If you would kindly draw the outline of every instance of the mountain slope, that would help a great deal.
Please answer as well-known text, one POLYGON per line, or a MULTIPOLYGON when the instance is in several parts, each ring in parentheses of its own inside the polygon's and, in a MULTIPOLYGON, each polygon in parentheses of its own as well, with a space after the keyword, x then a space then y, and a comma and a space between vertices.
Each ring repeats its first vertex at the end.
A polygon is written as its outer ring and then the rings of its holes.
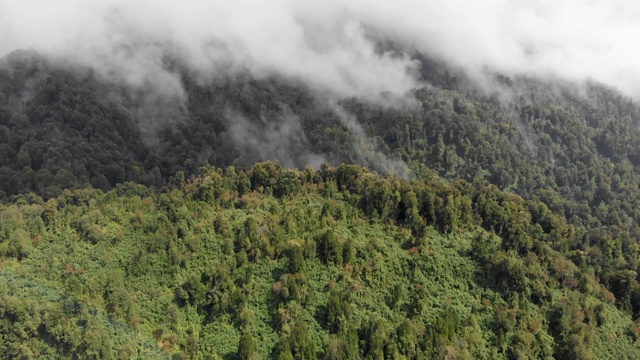
POLYGON ((362 99, 328 99, 299 84, 275 78, 257 79, 242 76, 204 84, 181 70, 179 64, 166 64, 182 78, 185 95, 184 99, 166 98, 151 89, 132 89, 100 79, 89 70, 57 64, 31 52, 15 52, 3 60, 0 74, 0 195, 5 199, 32 192, 46 199, 60 195, 65 188, 90 188, 108 190, 127 180, 166 190, 199 173, 201 165, 234 166, 244 170, 259 160, 280 159, 285 166, 355 163, 383 172, 409 172, 420 178, 433 169, 449 180, 460 178, 480 184, 493 184, 504 190, 544 204, 575 227, 575 235, 550 242, 553 249, 572 259, 583 271, 591 272, 618 297, 618 306, 637 316, 640 311, 640 285, 635 277, 624 277, 640 267, 639 235, 640 207, 638 168, 639 111, 636 103, 599 84, 579 85, 497 75, 483 90, 462 74, 425 58, 422 76, 431 85, 414 91, 415 101, 391 101, 378 105, 362 99))
POLYGON ((204 175, 161 195, 144 186, 126 183, 107 193, 96 190, 65 191, 60 197, 46 201, 36 196, 25 196, 1 209, 2 300, 1 353, 5 357, 67 358, 79 353, 88 358, 130 357, 225 358, 318 358, 429 358, 447 356, 455 358, 637 358, 638 329, 629 316, 614 306, 615 298, 595 280, 547 244, 571 236, 574 228, 548 210, 540 217, 542 205, 486 186, 474 186, 461 180, 449 183, 434 175, 410 183, 394 177, 384 178, 356 166, 324 167, 320 172, 283 169, 280 165, 268 162, 255 164, 249 171, 204 169, 204 175))

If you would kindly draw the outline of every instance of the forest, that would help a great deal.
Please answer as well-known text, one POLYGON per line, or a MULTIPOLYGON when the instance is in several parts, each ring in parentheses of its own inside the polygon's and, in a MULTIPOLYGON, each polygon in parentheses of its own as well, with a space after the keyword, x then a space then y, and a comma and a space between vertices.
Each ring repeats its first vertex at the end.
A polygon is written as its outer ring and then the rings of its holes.
POLYGON ((576 237, 575 227, 539 203, 499 191, 494 185, 478 186, 462 180, 447 182, 435 174, 409 182, 392 176, 382 177, 354 164, 300 171, 286 169, 275 162, 257 163, 247 170, 204 168, 202 175, 160 195, 148 187, 127 182, 106 193, 97 189, 73 190, 46 201, 37 195, 22 196, 1 209, 2 296, 1 353, 8 358, 119 358, 236 359, 277 358, 281 359, 478 358, 638 358, 640 329, 619 299, 589 274, 551 246, 559 239, 576 237))
POLYGON ((369 359, 511 359, 544 358, 569 359, 640 358, 639 210, 640 112, 637 104, 604 85, 591 83, 580 89, 571 84, 494 74, 492 91, 479 90, 463 73, 423 58, 422 77, 430 86, 413 90, 408 101, 390 99, 391 105, 353 98, 334 101, 320 98, 302 84, 273 77, 256 79, 246 76, 204 85, 175 63, 188 96, 180 106, 103 81, 90 70, 59 65, 31 51, 17 51, 0 60, 0 314, 0 357, 4 358, 369 359))

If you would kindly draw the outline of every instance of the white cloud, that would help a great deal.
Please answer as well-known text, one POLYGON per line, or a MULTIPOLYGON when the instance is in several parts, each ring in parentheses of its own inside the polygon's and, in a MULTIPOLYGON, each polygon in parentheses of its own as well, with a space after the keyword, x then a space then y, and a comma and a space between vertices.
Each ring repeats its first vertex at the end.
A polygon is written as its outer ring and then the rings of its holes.
POLYGON ((617 87, 627 94, 636 97, 640 95, 640 52, 635 39, 640 33, 640 2, 620 0, 598 1, 576 0, 487 0, 483 1, 459 0, 348 0, 197 1, 193 0, 178 1, 70 0, 0 0, 0 52, 7 53, 17 48, 34 48, 41 52, 88 64, 110 76, 123 79, 134 85, 151 85, 180 93, 178 78, 163 68, 162 56, 168 53, 177 54, 204 79, 214 78, 221 73, 246 69, 259 76, 277 73, 302 81, 316 89, 344 96, 357 95, 373 97, 386 90, 401 93, 416 86, 415 63, 404 54, 377 53, 373 36, 381 36, 410 48, 414 48, 472 71, 489 68, 503 72, 555 76, 575 80, 594 79, 617 87))
POLYGON ((636 38, 640 33, 640 2, 617 0, 608 1, 568 0, 559 1, 549 0, 486 0, 481 2, 464 0, 432 1, 425 2, 405 0, 387 3, 386 8, 366 7, 366 1, 358 0, 357 8, 363 9, 363 19, 384 29, 383 33, 392 34, 417 48, 472 71, 476 71, 487 68, 503 72, 547 76, 551 75, 577 81, 592 79, 615 86, 629 95, 640 97, 640 47, 635 46, 636 38))

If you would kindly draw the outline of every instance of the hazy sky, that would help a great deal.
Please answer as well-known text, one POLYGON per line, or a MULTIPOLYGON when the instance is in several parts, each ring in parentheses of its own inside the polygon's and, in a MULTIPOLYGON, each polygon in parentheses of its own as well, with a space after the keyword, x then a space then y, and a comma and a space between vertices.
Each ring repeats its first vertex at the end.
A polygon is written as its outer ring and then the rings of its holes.
POLYGON ((640 46, 635 42, 640 34, 640 2, 619 0, 596 1, 576 0, 483 0, 393 0, 271 0, 179 1, 57 0, 0 0, 0 53, 5 54, 17 48, 33 48, 44 53, 92 66, 104 74, 133 84, 161 87, 170 93, 181 91, 177 77, 163 68, 161 57, 166 54, 177 55, 205 80, 233 71, 248 70, 258 77, 275 73, 306 82, 310 87, 342 95, 376 96, 382 91, 401 93, 416 86, 416 62, 402 52, 381 52, 376 49, 376 40, 390 40, 407 50, 416 49, 470 70, 493 69, 508 73, 523 73, 582 80, 589 78, 615 86, 628 95, 640 98, 640 46))

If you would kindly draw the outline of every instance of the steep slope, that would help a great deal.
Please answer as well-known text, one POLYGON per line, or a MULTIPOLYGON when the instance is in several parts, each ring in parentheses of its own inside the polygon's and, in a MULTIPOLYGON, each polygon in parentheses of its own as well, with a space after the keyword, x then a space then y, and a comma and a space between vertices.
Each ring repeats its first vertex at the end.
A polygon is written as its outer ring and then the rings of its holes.
POLYGON ((119 183, 130 181, 156 187, 167 185, 179 173, 187 177, 198 173, 200 166, 209 165, 222 166, 235 165, 247 168, 257 161, 278 160, 287 166, 304 168, 308 163, 318 167, 323 163, 358 163, 377 169, 391 169, 394 164, 377 151, 376 143, 361 134, 356 122, 339 113, 332 104, 317 98, 301 84, 291 84, 276 78, 257 80, 242 76, 203 86, 188 73, 181 74, 187 98, 163 97, 152 89, 135 89, 98 78, 91 70, 58 64, 31 52, 18 51, 7 56, 0 64, 0 198, 7 199, 18 193, 34 192, 46 198, 57 196, 65 189, 90 187, 107 190, 119 183))
POLYGON ((479 185, 494 184, 500 189, 545 204, 532 214, 546 231, 545 215, 549 209, 574 226, 573 235, 556 238, 549 245, 570 259, 615 294, 618 306, 637 318, 640 313, 640 286, 635 275, 640 267, 640 238, 639 145, 640 134, 638 104, 599 84, 579 85, 497 75, 482 90, 463 74, 424 58, 423 79, 431 85, 414 91, 415 101, 376 104, 360 99, 328 99, 299 84, 275 78, 257 79, 241 76, 204 84, 168 61, 167 67, 180 74, 186 96, 182 99, 167 99, 98 79, 91 71, 55 64, 33 53, 16 52, 4 59, 0 70, 0 196, 6 200, 17 194, 34 193, 46 199, 60 195, 64 189, 92 187, 106 191, 127 180, 165 191, 200 173, 201 165, 234 166, 245 170, 258 160, 279 159, 286 167, 354 162, 383 173, 408 167, 417 179, 433 171, 450 180, 461 178, 479 185))
POLYGON ((60 197, 46 201, 36 196, 24 196, 0 208, 0 261, 3 281, 0 287, 0 354, 6 358, 30 357, 69 358, 78 353, 87 358, 135 357, 148 358, 281 358, 428 358, 448 356, 454 358, 638 358, 638 330, 629 315, 614 307, 615 298, 590 275, 548 245, 575 236, 574 227, 539 204, 486 186, 459 181, 449 183, 432 174, 412 182, 377 175, 357 166, 324 167, 321 171, 284 169, 278 164, 256 163, 248 172, 207 168, 203 175, 165 194, 128 182, 107 193, 97 190, 65 191, 60 197))

